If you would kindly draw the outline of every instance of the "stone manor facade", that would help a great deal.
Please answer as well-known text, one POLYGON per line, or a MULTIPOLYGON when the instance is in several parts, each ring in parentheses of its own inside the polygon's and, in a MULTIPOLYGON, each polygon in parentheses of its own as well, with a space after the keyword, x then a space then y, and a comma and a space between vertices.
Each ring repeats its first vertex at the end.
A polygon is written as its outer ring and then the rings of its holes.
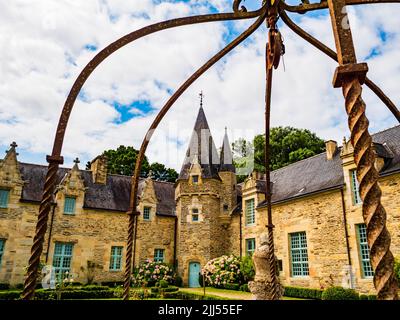
MULTIPOLYGON (((261 239, 266 232, 265 180, 262 174, 254 172, 241 184, 237 183, 229 141, 226 133, 219 153, 212 137, 202 106, 196 120, 194 130, 178 180, 175 184, 141 178, 138 193, 139 213, 134 248, 134 262, 135 266, 147 259, 166 262, 175 266, 187 286, 198 286, 198 271, 207 261, 224 254, 251 255, 260 244, 261 239)), ((325 152, 272 172, 272 204, 276 253, 278 260, 281 281, 284 285, 319 288, 334 284, 354 288, 361 292, 374 293, 365 227, 363 223, 360 198, 354 169, 353 148, 350 142, 344 140, 340 148, 335 141, 327 141, 325 152)), ((77 161, 72 168, 59 168, 58 185, 49 219, 42 260, 44 264, 53 266, 59 272, 72 272, 75 281, 86 283, 89 277, 88 266, 95 266, 94 282, 122 281, 125 260, 128 219, 126 212, 128 208, 131 177, 107 174, 107 159, 100 156, 91 161, 91 170, 80 170, 77 161)), ((30 254, 47 166, 18 162, 15 142, 0 162, 0 283, 8 283, 13 286, 23 283, 30 254)), ((376 166, 380 173, 380 183, 383 192, 382 201, 388 215, 387 225, 392 237, 391 249, 395 256, 400 257, 400 125, 373 135, 373 144, 377 157, 376 166)))

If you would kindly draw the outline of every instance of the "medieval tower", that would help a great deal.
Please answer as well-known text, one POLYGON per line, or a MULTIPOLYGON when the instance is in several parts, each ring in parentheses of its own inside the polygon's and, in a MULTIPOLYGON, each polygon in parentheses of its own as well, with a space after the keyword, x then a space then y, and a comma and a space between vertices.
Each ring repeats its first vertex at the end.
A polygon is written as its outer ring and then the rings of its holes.
POLYGON ((230 243, 230 232, 229 227, 231 218, 230 213, 236 204, 236 180, 235 169, 232 163, 232 153, 226 132, 219 156, 203 109, 201 104, 180 174, 175 188, 176 212, 178 219, 178 269, 183 278, 185 284, 192 286, 197 286, 201 267, 211 259, 231 252, 230 243))

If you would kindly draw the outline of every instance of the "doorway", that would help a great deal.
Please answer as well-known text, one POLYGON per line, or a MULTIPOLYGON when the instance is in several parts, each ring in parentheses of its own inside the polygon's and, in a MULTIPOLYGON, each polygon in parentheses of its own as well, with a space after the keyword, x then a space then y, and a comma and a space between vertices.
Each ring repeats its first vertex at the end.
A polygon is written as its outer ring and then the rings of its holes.
POLYGON ((193 288, 200 287, 199 279, 200 267, 200 263, 198 262, 190 262, 189 265, 189 279, 188 283, 189 287, 193 288))

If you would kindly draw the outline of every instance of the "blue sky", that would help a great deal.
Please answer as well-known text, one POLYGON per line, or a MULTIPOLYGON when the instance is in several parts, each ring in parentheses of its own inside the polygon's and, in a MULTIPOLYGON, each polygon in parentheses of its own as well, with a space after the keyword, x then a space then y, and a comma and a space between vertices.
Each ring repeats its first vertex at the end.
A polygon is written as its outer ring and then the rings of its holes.
MULTIPOLYGON (((0 3, 0 43, 7 48, 0 55, 0 149, 6 150, 12 141, 18 142, 19 158, 23 162, 45 163, 45 156, 51 152, 54 134, 63 103, 77 75, 96 53, 118 38, 146 25, 168 19, 189 15, 231 11, 231 1, 216 0, 210 1, 93 0, 81 1, 22 0, 0 3)), ((81 166, 104 150, 124 144, 138 148, 146 131, 158 111, 181 83, 214 54, 251 24, 253 20, 222 23, 211 23, 165 31, 138 41, 121 49, 95 70, 85 85, 72 112, 63 150, 66 166, 70 166, 75 157, 81 157, 81 166)), ((263 25, 258 31, 200 78, 177 102, 154 135, 147 154, 150 160, 164 163, 176 169, 180 168, 199 105, 198 92, 204 91, 204 108, 218 148, 226 125, 231 140, 244 136, 249 138, 263 131, 264 57, 266 30, 263 25)), ((336 64, 299 38, 280 23, 280 28, 286 45, 285 70, 281 65, 274 77, 272 125, 292 125, 312 130, 325 139, 341 140, 343 136, 348 136, 347 122, 340 90, 332 89, 331 80, 336 64)), ((358 60, 368 62, 370 69, 369 76, 400 106, 400 95, 398 85, 400 78, 400 6, 396 4, 351 7, 349 13, 358 60)), ((293 19, 309 32, 334 49, 334 44, 327 10, 301 15, 290 15, 293 19)), ((364 92, 372 133, 397 124, 395 119, 369 90, 365 88, 364 92)), ((260 1, 247 1, 243 2, 250 10, 258 8, 260 1)))

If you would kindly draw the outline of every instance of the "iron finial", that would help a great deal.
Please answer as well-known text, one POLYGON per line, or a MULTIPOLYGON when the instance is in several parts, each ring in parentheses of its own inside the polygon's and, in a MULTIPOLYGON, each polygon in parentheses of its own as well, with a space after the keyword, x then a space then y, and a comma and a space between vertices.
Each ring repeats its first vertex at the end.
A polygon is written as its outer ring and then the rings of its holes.
POLYGON ((200 99, 200 106, 202 109, 203 105, 203 101, 204 95, 202 90, 199 95, 200 99))

